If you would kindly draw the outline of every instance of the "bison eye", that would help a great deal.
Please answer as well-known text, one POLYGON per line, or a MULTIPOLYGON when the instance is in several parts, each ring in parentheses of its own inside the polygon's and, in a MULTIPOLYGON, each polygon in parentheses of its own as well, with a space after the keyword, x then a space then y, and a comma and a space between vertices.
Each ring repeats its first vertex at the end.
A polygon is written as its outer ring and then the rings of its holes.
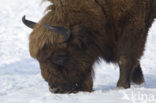
POLYGON ((56 52, 52 54, 51 61, 53 63, 58 65, 62 65, 66 64, 69 58, 68 53, 63 51, 56 51, 56 52))

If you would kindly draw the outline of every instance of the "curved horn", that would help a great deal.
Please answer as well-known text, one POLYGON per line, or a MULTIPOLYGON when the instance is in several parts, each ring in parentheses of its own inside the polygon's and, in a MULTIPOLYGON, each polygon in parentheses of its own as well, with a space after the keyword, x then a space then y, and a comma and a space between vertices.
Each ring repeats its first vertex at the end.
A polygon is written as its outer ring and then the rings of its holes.
POLYGON ((68 40, 70 36, 70 32, 66 29, 64 27, 54 26, 50 26, 47 24, 43 24, 48 30, 52 31, 64 36, 66 42, 68 40))
MULTIPOLYGON (((67 41, 68 40, 70 36, 70 32, 66 29, 64 27, 54 26, 50 26, 47 24, 43 24, 43 26, 44 26, 49 30, 57 33, 63 36, 65 40, 63 41, 67 41)), ((22 19, 22 20, 24 24, 30 28, 32 28, 33 29, 37 23, 34 22, 26 19, 24 15, 22 19)))
POLYGON ((22 22, 28 27, 33 29, 37 23, 36 23, 32 21, 26 20, 25 15, 24 15, 22 19, 22 22))

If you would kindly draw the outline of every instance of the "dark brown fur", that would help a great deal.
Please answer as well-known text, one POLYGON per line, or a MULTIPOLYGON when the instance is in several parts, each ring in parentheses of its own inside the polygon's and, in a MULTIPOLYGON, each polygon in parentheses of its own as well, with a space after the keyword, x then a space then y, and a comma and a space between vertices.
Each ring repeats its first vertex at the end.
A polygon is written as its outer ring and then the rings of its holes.
POLYGON ((64 93, 67 92, 88 91, 92 91, 93 82, 92 79, 92 75, 93 71, 92 66, 94 62, 99 58, 97 57, 102 57, 108 62, 118 63, 120 68, 120 78, 117 85, 119 87, 130 88, 130 81, 140 84, 144 81, 142 72, 139 60, 143 54, 144 49, 148 31, 153 21, 156 16, 156 0, 47 0, 55 4, 48 7, 48 13, 43 17, 39 23, 34 29, 30 36, 30 52, 31 56, 35 58, 39 61, 43 78, 49 83, 50 88, 57 88, 54 92, 64 93), (62 37, 50 31, 41 25, 44 24, 48 24, 54 26, 63 26, 71 31, 71 36, 67 42, 61 43, 62 37))

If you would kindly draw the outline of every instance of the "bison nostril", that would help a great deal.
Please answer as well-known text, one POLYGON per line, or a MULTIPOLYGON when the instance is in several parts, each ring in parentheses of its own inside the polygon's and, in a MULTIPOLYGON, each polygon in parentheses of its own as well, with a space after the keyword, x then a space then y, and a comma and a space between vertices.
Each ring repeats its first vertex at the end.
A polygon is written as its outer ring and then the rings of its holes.
POLYGON ((50 92, 54 93, 58 92, 59 89, 57 88, 49 88, 50 92))

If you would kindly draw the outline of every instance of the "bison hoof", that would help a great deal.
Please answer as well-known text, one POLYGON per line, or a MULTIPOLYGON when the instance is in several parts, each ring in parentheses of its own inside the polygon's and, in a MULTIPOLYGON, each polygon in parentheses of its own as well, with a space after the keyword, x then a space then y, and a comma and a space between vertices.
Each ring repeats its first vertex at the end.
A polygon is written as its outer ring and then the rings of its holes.
POLYGON ((144 83, 144 78, 135 78, 137 79, 133 79, 132 82, 133 83, 139 85, 140 85, 144 83))
POLYGON ((131 83, 134 83, 138 85, 142 84, 143 82, 144 84, 144 78, 143 74, 141 70, 141 67, 139 70, 135 70, 132 75, 131 81, 133 82, 131 83))
POLYGON ((126 89, 130 88, 130 83, 118 82, 117 85, 117 87, 126 89))

